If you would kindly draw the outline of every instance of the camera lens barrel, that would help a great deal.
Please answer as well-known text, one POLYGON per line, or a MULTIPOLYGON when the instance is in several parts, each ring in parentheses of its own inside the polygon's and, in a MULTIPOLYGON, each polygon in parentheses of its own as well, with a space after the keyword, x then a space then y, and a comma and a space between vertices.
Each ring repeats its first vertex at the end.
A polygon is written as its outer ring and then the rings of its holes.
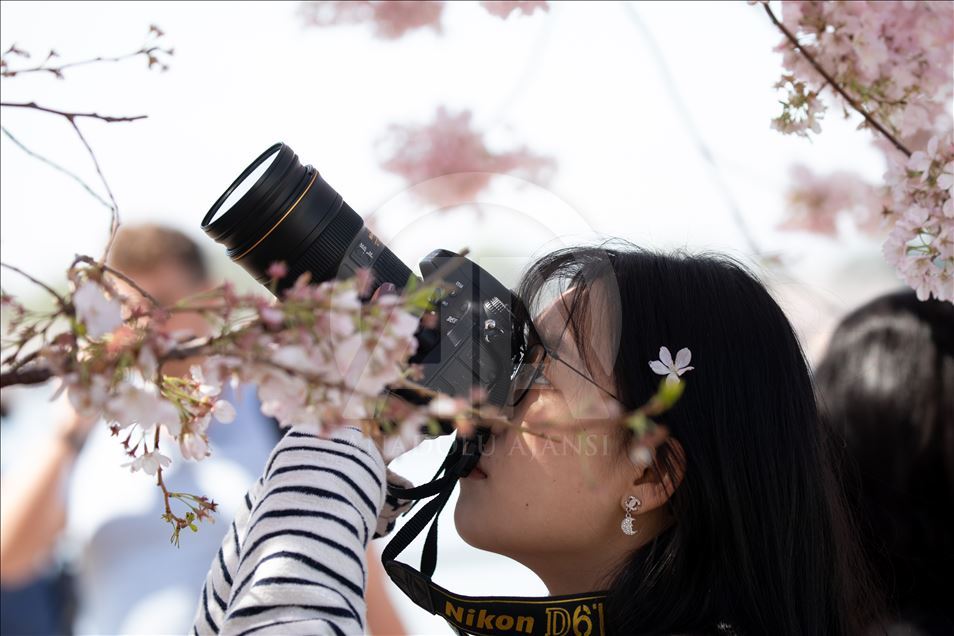
POLYGON ((253 161, 213 205, 202 221, 202 229, 213 239, 226 247, 229 257, 249 272, 258 282, 267 285, 269 281, 268 268, 274 262, 281 261, 287 263, 288 273, 278 284, 279 291, 291 285, 305 272, 310 272, 313 283, 352 277, 358 268, 370 268, 373 274, 373 288, 385 282, 393 283, 397 288, 404 288, 412 271, 365 226, 363 220, 323 178, 313 166, 302 166, 296 154, 285 144, 276 143, 253 161))
MULTIPOLYGON (((400 289, 407 285, 413 272, 365 226, 364 221, 322 177, 313 166, 303 166, 294 152, 286 145, 277 142, 253 161, 218 199, 202 220, 202 228, 213 240, 225 246, 229 257, 249 272, 254 279, 271 289, 269 271, 271 264, 284 261, 288 270, 275 289, 276 294, 293 284, 303 273, 310 273, 312 283, 351 278, 361 267, 370 270, 372 277, 369 292, 388 281, 400 289)), ((437 326, 418 328, 418 348, 410 362, 421 365, 421 385, 455 396, 470 396, 474 387, 486 389, 488 404, 504 405, 509 391, 512 366, 511 308, 515 305, 510 291, 492 275, 464 257, 445 250, 435 250, 419 263, 422 274, 432 279, 439 274, 449 289, 436 304, 437 326)), ((417 394, 406 395, 412 401, 423 399, 417 394)))

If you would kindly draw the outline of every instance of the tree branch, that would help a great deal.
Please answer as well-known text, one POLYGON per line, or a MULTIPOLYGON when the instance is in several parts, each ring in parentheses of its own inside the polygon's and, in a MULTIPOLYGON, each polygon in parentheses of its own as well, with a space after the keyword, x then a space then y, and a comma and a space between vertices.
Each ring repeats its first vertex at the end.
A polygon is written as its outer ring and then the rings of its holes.
POLYGON ((69 306, 65 299, 51 287, 16 267, 6 263, 0 262, 0 266, 11 270, 23 276, 35 284, 39 286, 55 297, 62 308, 65 309, 69 306))
POLYGON ((102 259, 103 263, 105 262, 119 226, 119 216, 118 205, 98 161, 97 157, 73 118, 67 118, 86 149, 91 159, 110 200, 111 204, 111 214, 110 231, 109 235, 102 259))
MULTIPOLYGON (((150 66, 159 63, 153 53, 163 53, 173 55, 173 49, 164 49, 159 46, 144 47, 136 51, 125 55, 106 57, 102 56, 80 61, 63 64, 59 66, 44 66, 51 58, 59 56, 51 50, 44 63, 37 66, 19 69, 6 68, 0 73, 1 77, 13 77, 19 75, 40 72, 50 73, 58 78, 63 78, 63 71, 67 69, 95 63, 110 62, 117 62, 143 55, 148 56, 150 66)), ((164 71, 166 65, 161 65, 164 71)))
POLYGON ((42 384, 46 382, 54 376, 53 372, 48 366, 37 364, 23 367, 13 370, 0 373, 0 388, 5 388, 9 386, 22 385, 26 386, 33 385, 42 384))
POLYGON ((162 307, 158 300, 127 275, 109 266, 102 262, 99 262, 88 256, 82 255, 76 255, 73 265, 80 263, 84 263, 99 268, 124 281, 132 287, 156 307, 162 307))
POLYGON ((0 127, 0 130, 16 145, 27 154, 37 159, 74 180, 102 205, 109 208, 110 204, 97 193, 80 177, 63 167, 49 159, 33 151, 27 147, 15 137, 4 127, 0 127))
POLYGON ((772 11, 767 2, 763 2, 763 7, 771 20, 782 32, 790 42, 806 59, 819 74, 865 119, 867 123, 878 131, 902 153, 909 159, 912 153, 864 109, 815 59, 799 42, 792 32, 780 22, 772 11))
POLYGON ((47 107, 41 106, 34 102, 0 102, 0 107, 24 108, 58 115, 66 118, 72 121, 75 118, 92 118, 111 123, 131 122, 147 118, 147 115, 120 117, 101 115, 97 113, 84 113, 63 111, 47 107))
POLYGON ((82 113, 63 111, 46 107, 40 106, 34 102, 17 103, 11 102, 0 102, 0 106, 7 107, 25 108, 56 115, 63 117, 68 121, 84 146, 94 165, 96 171, 109 197, 111 212, 110 232, 102 259, 105 262, 119 226, 119 215, 118 204, 101 168, 97 157, 76 122, 76 118, 91 118, 109 123, 130 122, 146 118, 146 115, 123 117, 104 116, 97 113, 82 113))

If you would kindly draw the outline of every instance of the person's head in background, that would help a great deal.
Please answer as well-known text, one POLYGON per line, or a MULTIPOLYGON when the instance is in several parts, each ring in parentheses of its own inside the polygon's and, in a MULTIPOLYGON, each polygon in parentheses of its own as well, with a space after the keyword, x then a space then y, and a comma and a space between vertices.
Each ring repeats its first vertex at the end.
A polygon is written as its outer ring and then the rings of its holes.
POLYGON ((859 472, 853 495, 872 561, 883 577, 900 619, 920 629, 906 633, 954 633, 954 441, 954 305, 936 300, 919 301, 914 291, 906 290, 884 295, 862 306, 843 319, 834 332, 827 352, 817 368, 816 379, 822 413, 845 439, 859 472))
MULTIPOLYGON (((109 253, 108 264, 133 280, 164 307, 171 306, 183 299, 207 290, 211 287, 207 265, 203 253, 197 244, 181 231, 156 223, 139 223, 120 226, 109 253)), ((173 312, 158 328, 165 333, 188 332, 200 336, 208 332, 209 326, 200 314, 192 312, 173 312)), ((163 367, 163 372, 172 375, 184 375, 193 361, 169 361, 163 367)), ((148 302, 132 287, 118 281, 123 294, 142 302, 148 302)))

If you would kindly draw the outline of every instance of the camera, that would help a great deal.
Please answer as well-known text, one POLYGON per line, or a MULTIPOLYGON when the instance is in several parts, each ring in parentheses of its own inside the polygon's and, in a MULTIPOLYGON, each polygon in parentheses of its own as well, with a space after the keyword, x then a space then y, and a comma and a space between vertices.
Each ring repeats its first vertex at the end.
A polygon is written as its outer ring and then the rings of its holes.
MULTIPOLYGON (((415 277, 409 267, 366 227, 363 220, 311 165, 303 166, 291 148, 282 143, 275 143, 250 164, 214 204, 202 220, 202 229, 215 241, 225 246, 229 257, 243 267, 257 282, 269 285, 268 267, 279 260, 287 264, 287 274, 278 282, 277 293, 283 291, 307 271, 314 283, 353 277, 359 268, 368 268, 372 278, 371 291, 387 281, 402 289, 415 277)), ((442 288, 432 300, 438 319, 435 328, 418 327, 417 336, 419 347, 411 362, 421 365, 424 376, 419 382, 432 390, 469 399, 475 387, 484 390, 484 402, 504 407, 509 395, 518 344, 513 327, 516 300, 508 288, 474 262, 449 250, 435 249, 420 261, 419 269, 427 284, 438 273, 442 288)))

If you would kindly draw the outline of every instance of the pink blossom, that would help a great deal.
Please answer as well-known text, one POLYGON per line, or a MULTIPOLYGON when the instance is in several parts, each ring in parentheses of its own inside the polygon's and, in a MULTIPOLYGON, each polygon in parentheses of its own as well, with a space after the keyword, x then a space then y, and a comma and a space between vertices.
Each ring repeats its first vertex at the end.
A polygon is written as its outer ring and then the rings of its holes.
POLYGON ((649 361, 649 366, 656 374, 665 375, 668 382, 679 382, 682 375, 686 372, 695 368, 688 365, 691 360, 691 351, 687 348, 683 348, 678 351, 674 361, 668 348, 664 346, 659 349, 659 360, 649 361))
POLYGON ((275 330, 280 329, 284 323, 284 314, 281 309, 273 305, 263 305, 258 308, 259 316, 262 322, 268 329, 275 330))
POLYGON ((77 319, 85 325, 87 335, 92 338, 99 338, 113 331, 123 324, 122 313, 122 306, 118 299, 107 295, 106 290, 95 282, 87 280, 73 294, 72 301, 76 310, 77 319))
MULTIPOLYGON (((954 90, 951 71, 954 64, 954 13, 947 2, 805 2, 787 0, 782 3, 782 21, 820 65, 843 87, 854 92, 853 96, 867 112, 898 135, 908 138, 923 129, 936 130, 937 120, 950 121, 948 106, 954 90)), ((807 83, 804 93, 821 90, 824 80, 809 62, 786 38, 779 44, 787 74, 807 83)), ((824 111, 824 104, 816 107, 816 116, 824 111)), ((840 102, 829 87, 827 95, 840 102)))
POLYGON ((235 407, 228 401, 223 399, 219 399, 214 403, 212 412, 215 418, 222 423, 230 423, 234 421, 237 415, 235 407))
POLYGON ((397 39, 414 30, 431 27, 437 34, 442 32, 441 20, 444 8, 444 1, 407 1, 395 2, 388 0, 332 0, 321 2, 307 2, 302 4, 301 12, 307 24, 313 26, 324 27, 348 24, 373 23, 375 36, 384 39, 397 39))
POLYGON ((453 419, 464 411, 469 406, 465 400, 445 395, 439 395, 429 402, 428 409, 429 413, 435 417, 443 419, 453 419))
POLYGON ((629 457, 634 466, 644 469, 652 465, 653 459, 653 453, 648 447, 643 444, 638 443, 638 438, 635 438, 629 449, 629 457))
POLYGON ((524 147, 498 152, 489 148, 482 132, 473 127, 470 110, 452 114, 442 106, 438 108, 433 121, 425 125, 392 125, 379 142, 385 149, 384 169, 402 177, 411 185, 415 185, 414 194, 433 204, 442 205, 448 201, 473 202, 497 174, 508 174, 546 184, 555 166, 554 160, 536 154, 524 147))
POLYGON ((514 1, 486 0, 479 3, 488 12, 493 15, 502 19, 507 19, 514 11, 518 11, 524 15, 531 15, 539 9, 544 12, 549 12, 549 2, 542 0, 521 0, 514 1))
POLYGON ((878 231, 882 216, 882 210, 887 202, 885 190, 867 182, 854 173, 843 171, 821 174, 816 173, 806 166, 799 164, 792 166, 790 173, 791 183, 786 194, 786 207, 787 217, 778 227, 784 230, 799 230, 832 236, 836 234, 836 220, 843 215, 850 217, 861 230, 872 233, 878 231))
POLYGON ((180 452, 184 458, 198 461, 206 458, 210 453, 207 437, 203 434, 199 434, 188 432, 182 434, 179 439, 180 452))
POLYGON ((941 300, 954 301, 954 287, 951 283, 954 272, 954 257, 950 249, 951 237, 954 233, 954 215, 951 211, 952 191, 942 186, 949 184, 948 170, 954 159, 954 136, 949 132, 944 135, 931 138, 923 150, 916 151, 906 162, 896 158, 891 163, 885 178, 891 190, 892 200, 887 209, 887 220, 894 224, 882 250, 887 261, 896 267, 901 278, 914 289, 922 299, 932 296, 941 300))
POLYGON ((807 91, 805 83, 795 80, 790 76, 783 76, 783 80, 776 84, 775 88, 786 88, 788 92, 783 107, 783 111, 780 116, 772 120, 771 127, 785 134, 795 134, 806 137, 809 130, 817 134, 821 132, 819 120, 823 118, 825 109, 816 92, 807 91))
POLYGON ((134 424, 138 425, 144 430, 148 430, 157 424, 165 426, 172 436, 178 435, 181 425, 179 413, 173 404, 153 392, 129 383, 124 383, 119 386, 104 408, 104 414, 108 420, 117 423, 120 428, 126 428, 134 424))
POLYGON ((139 351, 137 358, 137 367, 144 377, 148 379, 155 377, 158 372, 158 359, 153 347, 147 343, 143 343, 139 351))
MULTIPOLYGON (((954 13, 949 2, 804 2, 786 1, 782 3, 782 21, 802 47, 864 111, 912 151, 910 158, 901 159, 895 145, 879 134, 874 143, 885 153, 889 168, 885 176, 889 195, 878 203, 879 193, 842 177, 826 183, 819 180, 797 193, 793 214, 784 226, 827 232, 834 231, 834 213, 851 206, 857 215, 864 207, 879 212, 890 233, 883 246, 883 255, 920 297, 952 300, 954 265, 947 246, 954 209, 954 149, 950 106, 954 91, 954 13)), ((782 132, 806 135, 808 130, 818 131, 827 104, 817 97, 824 89, 826 97, 845 110, 852 107, 831 88, 805 55, 786 38, 776 49, 782 52, 785 71, 778 86, 789 88, 782 114, 772 124, 782 132)), ((870 230, 874 223, 861 223, 870 230)))
POLYGON ((64 383, 67 387, 68 399, 75 410, 81 415, 88 417, 96 417, 100 415, 110 396, 110 390, 109 381, 101 375, 92 375, 87 384, 79 384, 77 374, 72 374, 64 379, 64 383))
POLYGON ((207 397, 217 395, 222 391, 221 382, 217 379, 207 381, 202 366, 193 364, 190 368, 190 374, 194 383, 194 387, 198 394, 203 397, 207 397))
POLYGON ((279 280, 285 277, 288 273, 288 267, 286 263, 282 261, 278 261, 273 263, 267 268, 266 272, 269 278, 275 280, 279 280))
POLYGON ((130 462, 122 464, 123 467, 129 467, 131 472, 135 472, 141 470, 150 475, 156 475, 159 468, 165 468, 171 465, 171 459, 156 450, 152 452, 146 452, 136 458, 130 462))
POLYGON ((385 438, 382 448, 382 455, 387 462, 408 451, 418 446, 427 437, 420 431, 427 425, 428 419, 425 413, 421 411, 414 411, 398 423, 398 433, 385 438))

